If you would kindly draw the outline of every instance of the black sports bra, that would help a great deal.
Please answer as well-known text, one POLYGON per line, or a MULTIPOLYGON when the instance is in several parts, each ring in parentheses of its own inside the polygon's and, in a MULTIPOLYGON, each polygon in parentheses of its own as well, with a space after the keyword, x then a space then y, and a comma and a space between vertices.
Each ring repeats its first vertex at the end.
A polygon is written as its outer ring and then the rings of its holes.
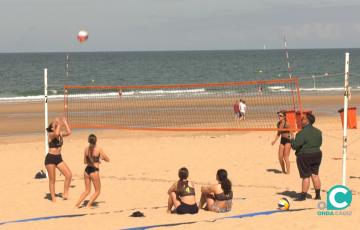
POLYGON ((188 185, 188 181, 179 181, 177 187, 177 195, 180 197, 195 195, 195 191, 193 187, 191 187, 188 185))
POLYGON ((62 136, 57 137, 59 138, 55 138, 51 140, 48 144, 49 148, 58 148, 62 147, 63 143, 63 139, 62 136))
POLYGON ((87 164, 99 163, 100 161, 100 153, 99 156, 93 157, 95 156, 91 156, 92 153, 88 150, 88 154, 90 154, 86 156, 86 160, 87 164))
MULTIPOLYGON (((282 131, 278 131, 278 135, 281 135, 285 137, 285 136, 287 137, 289 136, 290 138, 290 132, 286 130, 280 130, 282 131)), ((280 128, 285 129, 289 128, 289 127, 286 121, 285 120, 283 124, 281 128, 281 124, 280 120, 277 124, 277 128, 280 128)))

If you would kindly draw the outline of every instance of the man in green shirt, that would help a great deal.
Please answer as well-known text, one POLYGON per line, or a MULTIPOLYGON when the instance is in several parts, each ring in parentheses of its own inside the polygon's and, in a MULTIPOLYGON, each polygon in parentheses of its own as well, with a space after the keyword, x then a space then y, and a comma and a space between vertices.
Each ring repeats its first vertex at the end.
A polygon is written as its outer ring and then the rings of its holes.
POLYGON ((302 191, 300 195, 296 200, 298 201, 302 201, 306 199, 306 196, 310 186, 310 177, 311 177, 315 190, 316 194, 315 199, 321 200, 320 192, 321 184, 320 179, 318 175, 322 157, 322 153, 320 149, 322 142, 322 132, 316 128, 312 126, 315 121, 315 116, 309 113, 305 114, 301 120, 303 129, 296 134, 296 138, 291 140, 291 145, 295 152, 297 164, 300 176, 302 179, 302 191))

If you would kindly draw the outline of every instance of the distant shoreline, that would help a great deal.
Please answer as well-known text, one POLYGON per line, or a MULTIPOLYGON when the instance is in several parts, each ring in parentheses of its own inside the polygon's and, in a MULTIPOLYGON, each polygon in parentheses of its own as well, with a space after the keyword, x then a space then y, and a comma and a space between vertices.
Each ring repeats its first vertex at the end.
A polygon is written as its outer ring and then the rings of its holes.
MULTIPOLYGON (((73 54, 80 53, 87 53, 85 54, 94 53, 139 53, 162 52, 211 52, 216 51, 214 52, 221 51, 254 51, 282 51, 285 49, 281 48, 276 49, 274 48, 268 48, 267 46, 266 50, 262 48, 252 49, 195 49, 191 50, 187 49, 181 50, 114 50, 105 50, 83 51, 77 51, 73 52, 63 51, 21 51, 18 52, 14 51, 0 51, 0 54, 65 54, 70 53, 68 54, 75 53, 73 54)), ((353 47, 351 48, 347 47, 325 48, 327 47, 321 48, 291 48, 291 47, 287 49, 290 50, 296 51, 307 50, 342 50, 346 51, 360 49, 360 47, 353 47)))
MULTIPOLYGON (((343 87, 338 87, 322 88, 318 87, 320 88, 300 88, 300 94, 303 96, 324 96, 328 95, 331 96, 331 95, 335 96, 343 92, 344 91, 343 87)), ((0 104, 22 103, 31 102, 40 102, 44 100, 44 95, 30 95, 28 96, 20 96, 0 97, 0 104)), ((64 96, 63 94, 51 94, 51 93, 47 96, 51 100, 58 101, 63 100, 64 96)), ((353 86, 351 90, 352 94, 360 94, 360 86, 353 86)), ((275 93, 279 90, 274 90, 275 93)), ((196 90, 202 90, 200 89, 193 89, 196 90)))

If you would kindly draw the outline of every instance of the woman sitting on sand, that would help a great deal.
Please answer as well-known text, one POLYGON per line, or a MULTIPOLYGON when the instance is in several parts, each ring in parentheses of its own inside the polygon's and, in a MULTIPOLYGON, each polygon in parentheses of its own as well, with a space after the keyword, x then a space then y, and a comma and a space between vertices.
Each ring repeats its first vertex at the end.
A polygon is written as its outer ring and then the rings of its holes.
MULTIPOLYGON (((277 132, 277 133, 273 142, 271 143, 273 146, 281 135, 280 145, 279 146, 278 153, 278 157, 281 168, 283 173, 288 174, 290 174, 290 163, 289 158, 291 147, 291 142, 290 138, 291 134, 289 131, 283 130, 281 130, 277 132)), ((277 128, 280 129, 287 129, 290 127, 289 126, 286 120, 286 112, 284 111, 279 111, 277 114, 279 120, 277 124, 277 128)))
POLYGON ((196 214, 198 211, 198 207, 196 203, 194 184, 187 180, 189 173, 187 168, 184 167, 179 169, 178 175, 180 179, 170 187, 168 191, 169 198, 168 199, 168 207, 167 211, 170 213, 174 212, 178 214, 196 214), (175 210, 172 210, 174 205, 175 210))
POLYGON ((102 148, 97 145, 97 137, 93 134, 89 134, 88 141, 89 145, 85 148, 84 153, 84 163, 87 165, 84 172, 85 187, 85 191, 83 192, 75 206, 75 207, 80 208, 81 204, 86 197, 90 194, 91 188, 91 182, 93 183, 95 190, 94 194, 90 198, 89 202, 86 205, 86 207, 91 207, 93 203, 97 198, 100 194, 101 184, 100 180, 99 171, 100 159, 109 162, 110 160, 108 156, 104 152, 102 148))
POLYGON ((233 199, 232 184, 228 178, 226 169, 219 169, 217 172, 216 179, 218 183, 213 185, 207 186, 201 186, 201 193, 202 191, 200 202, 200 208, 204 208, 206 210, 221 213, 230 211, 232 206, 232 197, 233 199))
POLYGON ((63 198, 65 201, 68 197, 68 193, 70 186, 72 175, 70 170, 62 158, 61 151, 63 143, 63 137, 69 136, 71 134, 71 130, 64 116, 62 119, 56 118, 47 128, 48 138, 49 142, 48 143, 49 151, 46 156, 45 161, 45 166, 47 170, 49 179, 49 187, 51 199, 52 202, 56 202, 55 191, 56 171, 56 167, 65 177, 63 198), (65 132, 61 131, 61 126, 64 126, 66 130, 65 132))

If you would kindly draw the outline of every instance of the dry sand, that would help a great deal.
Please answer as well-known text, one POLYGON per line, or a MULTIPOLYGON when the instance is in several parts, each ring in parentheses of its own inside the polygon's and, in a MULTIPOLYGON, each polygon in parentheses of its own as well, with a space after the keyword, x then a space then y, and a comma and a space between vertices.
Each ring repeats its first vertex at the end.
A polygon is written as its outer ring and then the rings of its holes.
MULTIPOLYGON (((59 198, 54 205, 45 197, 48 192, 48 179, 37 180, 33 178, 36 172, 44 167, 44 143, 42 107, 41 103, 27 103, 25 104, 6 104, 1 106, 0 113, 1 134, 0 139, 0 172, 2 176, 0 183, 0 222, 59 215, 80 215, 75 217, 33 221, 22 223, 9 223, 0 225, 1 229, 122 229, 121 228, 195 221, 196 223, 171 227, 173 229, 263 229, 356 229, 360 219, 360 172, 358 167, 360 158, 360 135, 358 130, 349 130, 347 185, 353 192, 352 206, 345 210, 353 212, 351 216, 318 216, 317 201, 310 199, 303 202, 291 201, 294 193, 300 191, 301 186, 293 151, 291 155, 291 175, 285 175, 276 173, 280 168, 277 158, 277 146, 271 146, 275 132, 166 132, 105 130, 75 130, 71 136, 65 139, 63 150, 63 158, 73 172, 73 178, 69 201, 64 201, 59 198), (229 171, 229 178, 233 181, 234 201, 233 210, 225 215, 202 211, 195 215, 171 215, 166 213, 167 196, 166 192, 171 183, 177 179, 177 170, 183 166, 189 167, 190 179, 196 183, 197 198, 199 199, 201 185, 214 183, 216 170, 223 167, 229 171), (101 163, 102 191, 94 209, 74 209, 73 206, 84 189, 82 152, 87 143, 87 135, 93 131, 98 137, 98 142, 111 158, 111 163, 101 163), (290 198, 291 210, 307 209, 239 219, 224 219, 213 222, 209 221, 216 218, 277 209, 277 200, 282 197, 290 198), (128 216, 136 210, 143 212, 146 218, 133 218, 128 216)), ((342 99, 329 97, 304 98, 304 107, 312 110, 317 117, 316 126, 323 130, 323 161, 320 171, 322 183, 322 199, 326 202, 326 191, 334 185, 341 183, 342 131, 340 119, 335 110, 334 114, 324 112, 331 108, 340 108, 342 99)), ((62 105, 50 105, 51 118, 62 113, 62 105)), ((57 173, 56 193, 62 192, 64 178, 57 173)), ((310 189, 310 194, 314 196, 314 191, 310 189)))

